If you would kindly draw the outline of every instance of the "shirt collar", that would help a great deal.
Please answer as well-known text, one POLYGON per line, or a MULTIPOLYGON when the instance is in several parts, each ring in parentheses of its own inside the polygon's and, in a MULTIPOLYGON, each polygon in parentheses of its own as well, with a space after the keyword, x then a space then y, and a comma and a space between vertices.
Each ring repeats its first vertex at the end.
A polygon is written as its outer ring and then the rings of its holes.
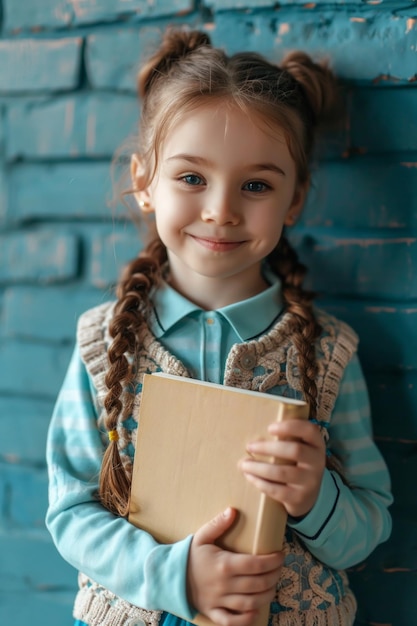
POLYGON ((268 288, 259 294, 246 300, 229 305, 218 310, 218 312, 224 316, 242 341, 247 341, 256 337, 264 333, 273 323, 281 313, 283 308, 281 292, 281 282, 277 276, 269 272, 265 272, 267 280, 271 284, 268 288))
MULTIPOLYGON (((282 311, 283 307, 281 292, 281 283, 279 278, 267 268, 264 271, 264 275, 270 286, 258 295, 250 298, 218 309, 217 313, 222 315, 232 327, 241 341, 247 341, 258 336, 266 331, 273 323, 282 311)), ((178 322, 194 312, 202 311, 202 309, 177 292, 168 283, 164 283, 155 291, 152 297, 154 309, 150 322, 151 328, 156 338, 160 338, 178 322)))
POLYGON ((199 307, 187 299, 175 290, 167 283, 164 281, 152 295, 152 299, 154 307, 150 322, 151 329, 156 338, 160 338, 178 322, 195 311, 201 310, 199 307))

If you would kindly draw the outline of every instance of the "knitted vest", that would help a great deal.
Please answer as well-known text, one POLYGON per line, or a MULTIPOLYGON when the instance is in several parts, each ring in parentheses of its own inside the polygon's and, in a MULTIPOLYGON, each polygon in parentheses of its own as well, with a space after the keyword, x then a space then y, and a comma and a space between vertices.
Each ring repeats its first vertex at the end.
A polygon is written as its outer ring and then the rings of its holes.
MULTIPOLYGON (((286 557, 275 598, 271 605, 270 626, 352 626, 356 611, 356 601, 349 587, 346 574, 323 565, 305 547, 288 527, 284 544, 286 557)), ((289 328, 290 314, 284 314, 270 331, 255 340, 233 346, 227 358, 224 380, 225 385, 266 392, 275 386, 290 386, 300 398, 302 393, 297 363, 297 351, 291 340, 289 328)), ((328 438, 327 431, 343 372, 357 345, 357 336, 348 326, 322 311, 316 311, 316 316, 323 330, 316 343, 316 352, 318 365, 317 388, 317 419, 326 442, 328 438)), ((74 617, 92 626, 157 626, 161 612, 147 610, 131 605, 80 573, 79 578, 80 589, 75 600, 74 617)), ((184 365, 158 342, 147 326, 143 324, 138 337, 139 353, 136 361, 137 381, 132 420, 119 421, 117 429, 119 436, 118 446, 125 469, 131 475, 133 460, 131 453, 135 446, 138 410, 141 398, 141 384, 144 374, 160 371, 181 376, 190 376, 184 365)), ((103 403, 107 390, 105 378, 108 367, 107 348, 111 340, 108 333, 108 326, 113 313, 113 303, 106 303, 83 314, 79 320, 77 338, 81 355, 97 391, 96 404, 99 426, 103 418, 103 403)))

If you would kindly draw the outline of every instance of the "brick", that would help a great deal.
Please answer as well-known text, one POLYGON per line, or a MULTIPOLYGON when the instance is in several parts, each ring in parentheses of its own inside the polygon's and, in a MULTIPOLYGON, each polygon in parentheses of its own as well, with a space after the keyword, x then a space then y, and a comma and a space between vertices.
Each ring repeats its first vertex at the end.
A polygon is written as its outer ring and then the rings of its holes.
POLYGON ((38 616, 42 616, 42 626, 55 626, 60 623, 63 626, 70 626, 75 622, 71 617, 75 594, 75 572, 72 578, 74 578, 73 589, 69 592, 53 590, 51 593, 48 589, 35 592, 25 590, 23 603, 21 591, 7 592, 0 592, 0 623, 7 625, 10 619, 12 615, 15 626, 24 626, 31 623, 34 615, 38 616))
POLYGON ((81 162, 79 163, 45 164, 18 164, 10 169, 9 178, 9 207, 7 217, 9 222, 16 222, 34 219, 65 219, 72 218, 83 219, 108 218, 112 215, 112 210, 107 204, 112 195, 111 172, 110 163, 104 162, 81 162))
POLYGON ((4 336, 9 337, 44 340, 61 342, 66 340, 73 341, 75 336, 77 319, 82 312, 103 302, 104 298, 109 298, 108 294, 104 295, 101 291, 82 289, 77 283, 75 286, 42 288, 30 287, 13 287, 6 290, 4 297, 3 327, 0 332, 4 336))
POLYGON ((59 592, 65 589, 73 588, 75 575, 75 570, 65 563, 56 550, 49 535, 46 530, 42 531, 37 530, 31 533, 15 531, 0 531, 0 548, 2 556, 2 570, 3 574, 1 578, 3 592, 39 592, 47 590, 51 592, 56 590, 59 592))
POLYGON ((8 435, 0 438, 0 459, 9 463, 23 463, 40 467, 45 465, 45 446, 47 431, 53 408, 54 400, 47 400, 32 398, 27 398, 19 396, 20 397, 0 396, 0 430, 8 435))
POLYGON ((0 160, 0 229, 6 224, 7 218, 7 183, 6 174, 1 162, 0 160))
POLYGON ((7 31, 13 31, 31 29, 37 29, 41 27, 52 28, 61 28, 70 25, 73 18, 73 12, 71 4, 68 0, 36 0, 25 7, 22 3, 17 3, 12 0, 3 0, 4 14, 4 29, 7 31))
POLYGON ((5 139, 5 114, 4 107, 0 105, 0 161, 1 163, 4 152, 5 146, 4 147, 5 139))
POLYGON ((54 346, 26 341, 10 340, 2 342, 0 353, 0 370, 3 374, 0 378, 0 394, 13 394, 31 396, 42 399, 55 399, 62 384, 69 362, 73 346, 64 345, 54 346))
POLYGON ((70 38, 52 39, 32 39, 0 40, 0 66, 2 70, 0 74, 0 93, 35 92, 65 90, 74 89, 78 84, 79 80, 82 40, 79 36, 70 38))
MULTIPOLYGON (((401 442, 389 440, 390 441, 378 441, 378 446, 389 468, 392 484, 392 491, 395 496, 395 502, 393 506, 393 510, 396 518, 408 517, 414 520, 417 526, 417 499, 410 497, 410 489, 412 489, 412 482, 417 473, 417 464, 416 441, 405 442, 403 439, 401 442)), ((417 553, 414 552, 413 560, 417 562, 417 553)), ((408 559, 403 559, 403 565, 406 565, 408 559)))
POLYGON ((417 296, 417 283, 415 279, 417 272, 417 237, 396 237, 384 232, 369 234, 365 232, 350 236, 342 231, 329 233, 322 229, 317 229, 303 234, 294 232, 293 241, 300 254, 300 258, 310 270, 306 284, 324 296, 330 295, 344 297, 349 296, 386 299, 397 299, 401 301, 414 300, 417 296))
POLYGON ((293 49, 303 49, 316 58, 330 58, 331 65, 340 78, 357 81, 392 80, 413 81, 416 74, 417 45, 417 21, 405 16, 397 16, 384 12, 367 11, 361 10, 356 14, 351 11, 341 10, 336 12, 324 9, 318 13, 314 11, 316 3, 309 8, 295 12, 291 9, 284 9, 274 15, 269 14, 219 13, 209 31, 215 45, 225 46, 229 53, 250 49, 257 50, 275 61, 279 61, 286 52, 293 49))
POLYGON ((2 464, 0 476, 0 490, 3 485, 7 495, 2 510, 2 518, 0 522, 0 526, 34 530, 44 528, 44 523, 48 502, 48 479, 46 469, 39 469, 8 464, 2 464))
POLYGON ((399 151, 398 152, 417 150, 417 88, 364 88, 354 90, 351 104, 350 123, 352 150, 362 153, 399 151))
POLYGON ((76 97, 72 96, 38 101, 19 103, 9 109, 7 120, 7 143, 6 154, 9 161, 20 157, 32 159, 51 158, 111 157, 124 140, 135 133, 139 115, 139 106, 136 98, 132 96, 103 94, 93 95, 82 94, 76 97))
POLYGON ((158 18, 166 16, 181 15, 192 11, 194 7, 194 0, 154 0, 150 2, 146 0, 99 0, 84 0, 80 3, 76 0, 37 0, 24 7, 21 3, 17 3, 13 0, 4 0, 4 27, 6 31, 33 30, 44 28, 54 29, 97 22, 110 22, 131 17, 138 19, 158 18))
POLYGON ((89 35, 86 40, 85 62, 88 78, 93 88, 106 89, 121 89, 136 92, 137 73, 142 61, 160 44, 163 28, 159 27, 146 26, 141 28, 131 29, 117 29, 106 32, 100 32, 89 35))
POLYGON ((90 242, 88 248, 90 252, 90 256, 87 260, 87 273, 90 284, 101 289, 111 287, 116 283, 122 269, 125 264, 137 256, 142 246, 137 231, 133 228, 126 230, 127 227, 117 226, 110 229, 104 228, 100 233, 97 229, 90 237, 90 242))
MULTIPOLYGON (((288 4, 295 5, 299 4, 312 9, 316 8, 316 5, 309 7, 305 1, 306 0, 284 0, 278 4, 275 0, 203 0, 203 5, 208 8, 217 12, 220 11, 233 10, 242 10, 247 11, 251 9, 261 9, 270 8, 276 11, 279 6, 288 4)), ((344 0, 334 0, 333 4, 337 4, 362 5, 361 0, 348 0, 348 3, 344 0)))
POLYGON ((375 436, 380 440, 397 440, 411 443, 417 441, 417 420, 415 416, 415 408, 417 404, 417 374, 415 370, 410 372, 367 372, 366 376, 371 402, 375 436))
POLYGON ((321 227, 351 229, 398 229, 415 230, 417 226, 417 198, 415 192, 417 185, 417 163, 413 154, 402 153, 393 155, 360 157, 322 163, 313 172, 311 189, 299 223, 306 227, 321 227))
POLYGON ((417 375, 417 363, 416 359, 417 349, 417 305, 405 305, 392 302, 388 303, 347 301, 320 301, 324 309, 351 325, 360 337, 360 355, 362 363, 367 372, 377 371, 402 372, 409 372, 414 371, 417 375))
POLYGON ((94 0, 85 0, 81 3, 71 0, 74 12, 74 23, 81 24, 99 21, 111 21, 120 16, 126 16, 133 15, 138 18, 158 18, 166 16, 181 15, 192 11, 194 7, 194 0, 154 0, 150 3, 149 0, 101 0, 99 4, 94 0))
MULTIPOLYGON (((414 598, 416 581, 415 570, 416 549, 414 540, 417 530, 416 520, 411 518, 394 518, 393 534, 389 541, 378 548, 374 553, 371 558, 349 571, 349 578, 359 605, 356 623, 369 626, 379 624, 398 626, 406 626, 414 621, 416 614, 414 598)), ((410 494, 412 489, 410 484, 410 494)))
POLYGON ((240 9, 250 9, 271 8, 275 8, 277 3, 273 0, 204 0, 203 5, 215 11, 223 11, 233 9, 239 10, 240 9))
POLYGON ((78 242, 76 236, 52 231, 41 230, 24 233, 13 233, 8 235, 0 236, 0 283, 35 281, 39 284, 45 284, 64 281, 76 277, 78 270, 78 242))

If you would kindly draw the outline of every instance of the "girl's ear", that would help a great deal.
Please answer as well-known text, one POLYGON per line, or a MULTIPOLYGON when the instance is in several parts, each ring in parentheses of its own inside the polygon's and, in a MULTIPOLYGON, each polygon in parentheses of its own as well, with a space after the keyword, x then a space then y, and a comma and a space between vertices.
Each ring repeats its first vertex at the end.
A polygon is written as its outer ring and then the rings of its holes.
POLYGON ((309 180, 306 183, 298 185, 295 190, 293 198, 290 206, 287 212, 284 222, 284 226, 293 226, 300 214, 301 214, 309 187, 309 180))
POLYGON ((139 207, 143 213, 150 213, 154 211, 151 205, 149 187, 147 187, 145 181, 144 168, 140 158, 137 154, 133 154, 131 158, 130 170, 132 183, 134 191, 133 195, 139 207))

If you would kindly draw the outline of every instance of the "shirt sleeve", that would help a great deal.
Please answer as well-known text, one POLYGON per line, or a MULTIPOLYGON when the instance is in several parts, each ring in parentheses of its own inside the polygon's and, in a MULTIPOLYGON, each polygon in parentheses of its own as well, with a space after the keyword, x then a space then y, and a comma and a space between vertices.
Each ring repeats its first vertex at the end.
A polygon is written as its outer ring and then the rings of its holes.
POLYGON ((94 392, 87 372, 76 348, 57 402, 49 429, 47 445, 47 458, 49 477, 49 504, 46 520, 47 526, 60 553, 68 563, 120 597, 135 605, 148 610, 162 610, 173 613, 188 620, 194 619, 195 611, 189 606, 186 595, 186 576, 188 555, 191 537, 171 545, 158 544, 150 534, 135 527, 125 519, 115 516, 102 506, 97 500, 98 480, 104 448, 97 425, 94 392))
POLYGON ((300 521, 289 520, 289 525, 298 534, 312 554, 329 566, 338 569, 345 569, 359 563, 369 556, 378 544, 388 539, 391 531, 391 518, 388 508, 392 502, 390 479, 387 467, 373 440, 368 394, 359 361, 356 354, 346 368, 332 415, 329 430, 329 448, 342 463, 345 481, 334 471, 325 470, 318 498, 312 510, 300 521))

